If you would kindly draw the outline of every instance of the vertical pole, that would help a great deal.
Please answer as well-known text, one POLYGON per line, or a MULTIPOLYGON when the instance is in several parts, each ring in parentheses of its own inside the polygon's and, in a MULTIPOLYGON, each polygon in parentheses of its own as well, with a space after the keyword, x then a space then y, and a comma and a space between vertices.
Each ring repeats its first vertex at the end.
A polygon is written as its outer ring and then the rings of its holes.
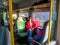
POLYGON ((13 22, 12 17, 12 0, 8 0, 9 2, 9 14, 10 26, 10 30, 11 34, 10 32, 11 36, 11 45, 14 45, 14 37, 13 28, 13 24, 12 20, 13 22))
POLYGON ((51 41, 50 35, 51 37, 50 32, 51 28, 52 16, 52 0, 50 0, 50 13, 49 22, 49 26, 48 37, 48 41, 49 45, 50 45, 50 39, 51 41))

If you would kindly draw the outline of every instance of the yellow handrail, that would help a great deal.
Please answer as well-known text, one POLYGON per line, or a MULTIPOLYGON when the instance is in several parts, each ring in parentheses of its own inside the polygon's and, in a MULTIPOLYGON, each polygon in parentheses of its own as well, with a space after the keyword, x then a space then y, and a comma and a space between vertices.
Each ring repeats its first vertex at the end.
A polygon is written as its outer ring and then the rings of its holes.
POLYGON ((50 0, 50 13, 49 22, 49 26, 48 37, 48 43, 50 43, 51 38, 50 35, 51 37, 50 33, 51 27, 52 15, 52 0, 50 0))
POLYGON ((14 36, 13 29, 13 25, 12 20, 13 22, 12 17, 12 0, 8 0, 9 2, 9 16, 10 26, 10 30, 11 34, 10 32, 11 36, 11 45, 14 45, 14 36))

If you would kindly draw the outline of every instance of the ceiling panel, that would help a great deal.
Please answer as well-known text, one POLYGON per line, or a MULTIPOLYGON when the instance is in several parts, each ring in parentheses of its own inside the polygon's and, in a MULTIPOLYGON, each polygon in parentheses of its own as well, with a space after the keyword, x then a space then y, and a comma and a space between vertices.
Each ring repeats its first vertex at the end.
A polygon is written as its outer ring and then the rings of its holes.
POLYGON ((18 3, 22 1, 23 0, 13 0, 13 3, 18 3))
MULTIPOLYGON (((13 8, 16 8, 14 7, 18 8, 22 8, 27 7, 32 5, 36 2, 43 1, 43 0, 13 0, 13 8)), ((45 1, 47 0, 44 0, 45 1)))
POLYGON ((20 3, 25 2, 23 3, 28 2, 37 2, 41 0, 13 0, 14 3, 20 3))
POLYGON ((19 8, 21 8, 29 6, 35 3, 35 2, 39 2, 41 0, 21 0, 23 1, 19 2, 19 8))

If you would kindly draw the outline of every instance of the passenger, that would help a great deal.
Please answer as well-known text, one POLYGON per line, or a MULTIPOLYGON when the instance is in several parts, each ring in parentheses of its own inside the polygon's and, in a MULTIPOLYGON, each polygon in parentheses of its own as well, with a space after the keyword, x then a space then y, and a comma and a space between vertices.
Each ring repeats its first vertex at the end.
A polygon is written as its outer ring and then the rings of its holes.
POLYGON ((28 35, 28 39, 29 45, 31 45, 32 41, 32 34, 35 28, 36 28, 36 24, 35 20, 31 17, 29 17, 29 19, 26 23, 27 35, 28 33, 27 37, 28 35))
POLYGON ((21 38, 22 37, 26 34, 22 34, 20 33, 25 32, 25 21, 24 21, 22 16, 20 16, 17 21, 18 32, 18 36, 19 34, 21 38))
POLYGON ((29 14, 29 18, 28 18, 26 23, 26 27, 27 31, 26 29, 27 33, 27 37, 28 45, 33 45, 32 42, 32 34, 34 30, 36 27, 36 22, 33 17, 32 12, 33 11, 28 10, 30 11, 29 14))

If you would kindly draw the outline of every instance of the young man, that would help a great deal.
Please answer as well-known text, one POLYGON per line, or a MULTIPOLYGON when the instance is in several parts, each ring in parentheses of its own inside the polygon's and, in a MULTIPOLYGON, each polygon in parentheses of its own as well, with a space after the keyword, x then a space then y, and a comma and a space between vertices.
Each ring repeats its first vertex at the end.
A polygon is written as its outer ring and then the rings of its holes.
MULTIPOLYGON (((27 40, 29 44, 27 45, 33 45, 32 42, 34 40, 39 41, 41 34, 42 36, 42 31, 37 30, 38 27, 40 26, 39 18, 36 19, 32 16, 34 16, 33 13, 34 9, 32 8, 30 8, 29 13, 29 18, 26 23, 26 27, 27 31, 26 29, 27 33, 27 40), (34 33, 37 31, 37 33, 36 34, 33 34, 34 31, 34 33)), ((37 44, 36 43, 36 45, 37 45, 37 44)))
POLYGON ((36 27, 36 22, 33 17, 33 14, 34 8, 30 8, 29 11, 29 17, 26 23, 26 27, 27 31, 26 29, 27 33, 27 37, 28 45, 33 45, 32 42, 32 34, 34 30, 36 27))

